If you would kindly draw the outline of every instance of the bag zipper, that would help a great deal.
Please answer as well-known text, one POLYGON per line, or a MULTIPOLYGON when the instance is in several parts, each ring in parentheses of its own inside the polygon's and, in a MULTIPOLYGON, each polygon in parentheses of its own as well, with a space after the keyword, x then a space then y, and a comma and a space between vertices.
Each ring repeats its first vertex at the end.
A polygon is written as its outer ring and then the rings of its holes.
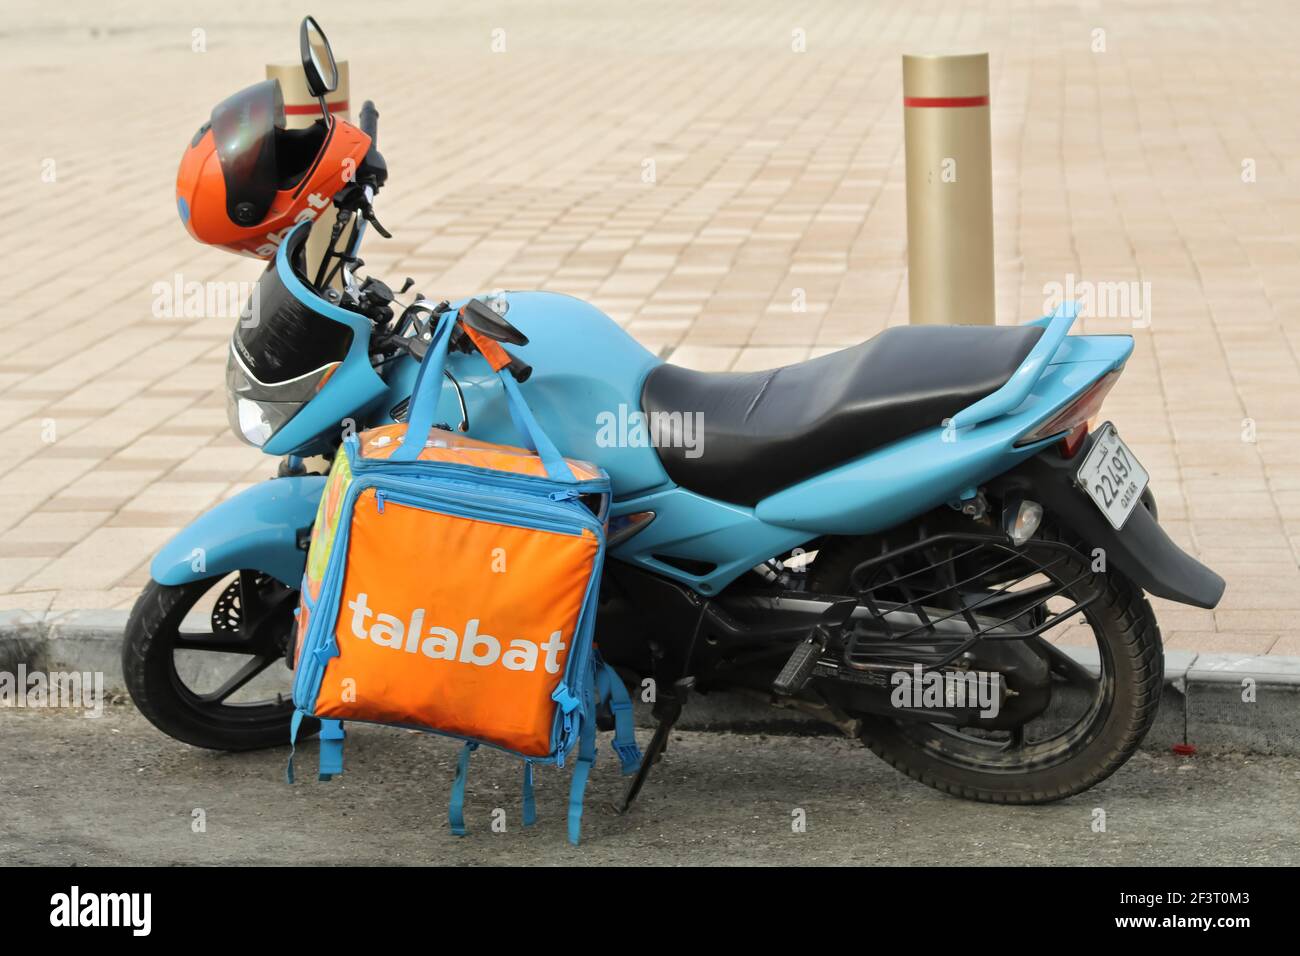
POLYGON ((395 471, 413 471, 417 473, 437 476, 459 483, 467 483, 464 475, 467 469, 483 476, 490 482, 516 486, 525 491, 537 492, 547 487, 564 490, 577 489, 579 494, 590 493, 610 494, 611 486, 608 477, 599 477, 573 482, 558 481, 547 476, 537 476, 506 472, 474 465, 434 461, 394 462, 389 459, 370 459, 359 454, 353 465, 354 475, 379 468, 388 473, 395 471))
MULTIPOLYGON (((454 493, 441 490, 432 482, 376 476, 365 480, 366 487, 376 489, 377 496, 382 492, 384 501, 396 501, 428 511, 440 511, 470 519, 482 518, 486 515, 500 519, 497 523, 528 527, 535 525, 516 520, 521 513, 536 520, 548 522, 540 529, 575 535, 572 525, 577 524, 590 530, 599 538, 601 527, 595 518, 585 507, 577 508, 563 506, 563 502, 574 500, 578 494, 567 489, 557 493, 560 497, 524 493, 502 489, 487 494, 474 490, 477 486, 466 482, 464 490, 457 488, 454 493), (503 497, 515 503, 516 507, 507 509, 500 506, 503 497), (591 520, 582 520, 583 513, 591 520), (477 507, 466 503, 477 502, 477 507)), ((382 512, 382 501, 377 505, 382 512)))

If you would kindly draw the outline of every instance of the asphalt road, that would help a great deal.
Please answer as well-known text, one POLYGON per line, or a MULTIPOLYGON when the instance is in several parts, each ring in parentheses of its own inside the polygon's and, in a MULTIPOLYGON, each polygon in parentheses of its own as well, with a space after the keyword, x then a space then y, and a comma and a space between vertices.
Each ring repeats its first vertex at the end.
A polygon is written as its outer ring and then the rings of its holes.
POLYGON ((1300 759, 1139 753, 1122 771, 1091 792, 1048 807, 1004 808, 959 801, 906 779, 850 740, 679 733, 630 816, 620 817, 610 808, 622 785, 607 737, 592 777, 581 848, 565 842, 564 812, 569 769, 538 773, 539 823, 528 830, 518 825, 519 762, 481 749, 472 760, 467 807, 468 838, 449 835, 445 810, 459 745, 439 738, 376 727, 351 728, 344 776, 328 784, 315 781, 315 743, 299 747, 299 783, 287 786, 283 774, 286 751, 218 755, 176 743, 157 732, 128 705, 116 704, 95 720, 64 712, 0 711, 0 864, 273 864, 286 862, 373 864, 986 864, 1300 864, 1300 759), (505 832, 492 832, 492 812, 504 810, 505 832), (806 832, 793 832, 796 809, 805 813, 806 832), (1105 811, 1106 832, 1094 831, 1097 808, 1105 811))

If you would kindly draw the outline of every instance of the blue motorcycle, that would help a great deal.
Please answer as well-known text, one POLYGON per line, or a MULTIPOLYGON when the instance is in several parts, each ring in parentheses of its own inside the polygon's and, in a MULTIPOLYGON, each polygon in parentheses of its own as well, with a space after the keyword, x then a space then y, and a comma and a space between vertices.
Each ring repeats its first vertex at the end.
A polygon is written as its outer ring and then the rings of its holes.
MULTIPOLYGON (((283 460, 279 476, 226 500, 185 528, 157 556, 129 622, 122 662, 128 686, 141 712, 166 734, 198 746, 232 751, 285 744, 293 708, 287 694, 254 692, 292 660, 293 615, 325 469, 346 433, 404 420, 417 369, 436 322, 448 311, 506 348, 526 400, 563 453, 604 467, 615 489, 596 638, 603 655, 653 706, 658 727, 626 801, 634 797, 692 693, 738 693, 804 712, 854 737, 908 776, 957 796, 998 803, 1043 803, 1077 794, 1109 776, 1131 756, 1156 718, 1164 656, 1148 594, 1208 609, 1218 604, 1225 582, 1174 544, 1159 525, 1146 470, 1099 411, 1135 346, 1130 335, 1070 335, 1074 305, 1017 327, 894 327, 858 345, 792 366, 752 373, 704 373, 662 362, 591 304, 558 293, 506 291, 441 302, 361 276, 360 247, 388 172, 376 146, 378 114, 368 102, 360 126, 373 141, 353 180, 332 199, 337 215, 322 262, 308 262, 309 218, 287 231, 257 285, 255 322, 242 318, 232 336, 226 373, 231 426, 241 439, 283 460), (213 678, 211 666, 179 663, 196 658, 229 663, 230 674, 213 678)), ((500 384, 463 332, 453 342, 438 409, 446 428, 507 445, 518 442, 500 384)), ((319 66, 333 58, 316 34, 308 82, 323 90, 319 66)), ((428 574, 456 557, 430 551, 428 574)))

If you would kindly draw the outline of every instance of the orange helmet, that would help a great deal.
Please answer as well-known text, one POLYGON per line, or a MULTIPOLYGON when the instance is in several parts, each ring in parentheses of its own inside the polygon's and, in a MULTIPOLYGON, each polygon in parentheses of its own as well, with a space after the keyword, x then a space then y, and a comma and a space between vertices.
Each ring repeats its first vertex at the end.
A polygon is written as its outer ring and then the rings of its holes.
POLYGON ((263 259, 270 258, 295 224, 318 217, 355 173, 370 147, 371 138, 353 125, 335 118, 327 124, 323 119, 304 129, 286 129, 282 94, 277 80, 267 80, 242 90, 214 107, 209 121, 199 128, 182 158, 177 179, 177 211, 191 234, 199 241, 263 259))

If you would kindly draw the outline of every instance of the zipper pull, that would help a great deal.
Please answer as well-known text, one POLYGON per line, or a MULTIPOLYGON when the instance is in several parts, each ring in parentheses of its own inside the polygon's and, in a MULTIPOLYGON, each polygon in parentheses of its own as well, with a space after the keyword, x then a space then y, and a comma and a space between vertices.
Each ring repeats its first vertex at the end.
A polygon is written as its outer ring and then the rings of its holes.
POLYGON ((382 514, 384 511, 384 496, 385 494, 383 490, 376 490, 376 500, 378 513, 382 514))
POLYGON ((565 489, 563 490, 549 492, 548 497, 551 501, 562 501, 575 499, 580 496, 580 492, 574 489, 565 489))

